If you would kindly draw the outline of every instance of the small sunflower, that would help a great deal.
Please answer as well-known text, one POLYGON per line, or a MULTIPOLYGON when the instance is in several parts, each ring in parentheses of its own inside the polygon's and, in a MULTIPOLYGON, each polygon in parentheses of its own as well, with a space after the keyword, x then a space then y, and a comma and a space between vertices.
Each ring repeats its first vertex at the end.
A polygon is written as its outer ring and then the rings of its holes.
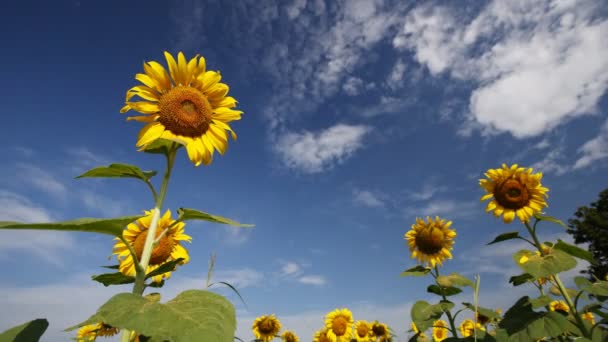
POLYGON ((355 323, 354 330, 354 338, 355 338, 357 342, 368 342, 370 341, 370 337, 373 333, 372 329, 372 325, 368 322, 363 320, 360 320, 355 323))
POLYGON ((481 197, 481 201, 492 199, 488 204, 486 208, 487 212, 494 210, 494 215, 499 218, 502 213, 504 223, 511 223, 516 216, 523 222, 528 222, 533 215, 540 212, 545 207, 547 207, 546 199, 549 189, 542 186, 541 181, 542 173, 538 173, 532 174, 532 168, 524 169, 515 164, 510 167, 503 163, 502 168, 496 169, 490 169, 485 173, 486 179, 479 179, 480 186, 486 190, 487 194, 481 197))
POLYGON ((468 319, 465 319, 461 324, 459 328, 462 335, 465 337, 473 336, 476 327, 477 330, 485 331, 485 328, 479 323, 475 324, 472 320, 468 319))
POLYGON ((555 311, 560 312, 567 314, 568 314, 570 310, 568 306, 564 301, 558 300, 553 300, 555 301, 551 301, 549 305, 551 311, 555 311))
POLYGON ((252 326, 252 330, 256 338, 267 342, 271 340, 278 334, 281 329, 281 324, 279 320, 278 320, 273 313, 272 315, 264 315, 256 318, 252 326))
MULTIPOLYGON (((191 237, 184 233, 185 223, 181 222, 175 224, 171 226, 175 221, 171 219, 171 214, 168 209, 163 216, 159 219, 156 231, 157 238, 166 228, 170 227, 166 234, 161 238, 157 246, 153 249, 146 274, 168 262, 179 258, 183 258, 180 265, 189 262, 189 255, 187 250, 181 245, 180 241, 186 241, 191 242, 191 237)), ((123 231, 123 237, 133 248, 139 261, 142 255, 146 239, 153 215, 153 211, 145 211, 145 216, 128 225, 126 230, 123 231)), ((119 261, 119 269, 122 274, 133 276, 136 274, 134 261, 130 253, 128 248, 120 239, 116 238, 116 242, 113 249, 113 254, 116 254, 119 261)), ((151 278, 154 283, 160 283, 162 280, 170 277, 171 271, 151 278)))
POLYGON ((416 218, 416 223, 411 226, 411 230, 407 232, 404 236, 408 243, 412 258, 417 258, 418 262, 423 263, 428 263, 432 267, 439 265, 441 266, 444 259, 451 259, 452 255, 450 251, 454 243, 456 232, 450 228, 452 221, 447 221, 436 216, 435 219, 427 216, 427 222, 420 218, 416 218))
POLYGON ((291 331, 285 331, 282 335, 281 337, 284 342, 299 342, 299 339, 297 335, 295 335, 295 333, 291 331))
POLYGON ((93 324, 84 326, 77 331, 77 336, 76 338, 78 342, 95 341, 97 337, 101 336, 104 337, 108 337, 116 335, 120 330, 104 323, 99 323, 97 324, 93 324))
POLYGON ((412 331, 416 334, 418 334, 419 338, 424 339, 428 338, 427 337, 424 332, 421 332, 418 328, 414 322, 411 323, 411 327, 412 331))
POLYGON ((327 314, 325 321, 325 325, 327 329, 327 335, 331 341, 337 341, 338 339, 342 342, 350 341, 351 336, 352 332, 352 327, 354 323, 353 317, 351 311, 345 308, 341 309, 337 309, 327 314))
POLYGON ((320 330, 319 330, 315 333, 313 342, 331 342, 330 338, 328 336, 328 330, 330 329, 324 328, 320 330))
POLYGON ((589 312, 586 312, 581 315, 581 316, 583 319, 588 321, 591 325, 595 325, 595 319, 593 313, 589 312))
POLYGON ((143 64, 144 73, 136 74, 135 79, 143 83, 129 89, 126 94, 125 106, 119 112, 124 113, 132 109, 143 114, 143 116, 134 116, 127 119, 146 123, 138 135, 137 146, 143 148, 158 138, 174 141, 185 146, 190 160, 198 167, 202 162, 206 165, 211 163, 215 149, 222 155, 226 151, 228 142, 226 131, 231 132, 232 138, 236 140, 236 135, 228 125, 230 121, 241 120, 242 111, 232 109, 238 102, 232 97, 226 96, 229 90, 228 85, 219 82, 222 78, 219 72, 207 71, 205 59, 197 55, 188 62, 182 52, 177 53, 177 61, 170 53, 164 52, 169 72, 160 63, 153 61, 147 62, 143 64), (135 96, 141 97, 141 101, 133 102, 129 101, 135 96))
POLYGON ((433 324, 433 333, 432 331, 433 338, 435 342, 440 342, 444 340, 448 337, 448 333, 447 324, 444 320, 436 320, 433 324))
POLYGON ((374 321, 371 325, 371 336, 374 337, 378 338, 382 338, 386 336, 390 336, 389 328, 386 324, 378 322, 379 321, 374 321))

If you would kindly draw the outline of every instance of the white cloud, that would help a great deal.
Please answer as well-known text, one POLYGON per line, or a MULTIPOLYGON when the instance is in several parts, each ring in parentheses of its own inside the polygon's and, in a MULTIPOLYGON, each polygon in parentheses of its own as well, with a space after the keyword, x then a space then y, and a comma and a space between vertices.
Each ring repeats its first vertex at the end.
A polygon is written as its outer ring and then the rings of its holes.
MULTIPOLYGON (((553 173, 559 176, 564 174, 570 171, 570 167, 563 162, 562 160, 564 156, 562 147, 559 146, 547 152, 544 158, 538 161, 530 166, 535 170, 540 171, 544 173, 553 173)), ((544 139, 541 143, 545 141, 544 139)))
POLYGON ((380 195, 375 194, 370 191, 366 190, 353 190, 354 199, 355 203, 363 205, 369 207, 383 207, 385 204, 380 195))
POLYGON ((344 83, 342 87, 344 92, 350 96, 354 96, 358 95, 361 91, 363 87, 363 80, 359 78, 355 77, 349 77, 344 83))
POLYGON ((415 98, 403 98, 387 96, 381 96, 378 103, 368 106, 362 108, 358 111, 360 115, 367 118, 372 117, 383 114, 394 114, 404 112, 405 108, 415 103, 416 102, 415 98))
MULTIPOLYGON (((221 281, 229 283, 238 289, 243 289, 243 288, 259 286, 263 283, 264 279, 263 273, 253 269, 249 268, 244 268, 240 269, 218 270, 213 272, 212 282, 217 281, 221 281)), ((200 283, 204 285, 204 281, 200 283)))
POLYGON ((288 5, 286 9, 289 19, 293 19, 299 16, 303 9, 305 8, 307 0, 295 0, 290 4, 288 5))
POLYGON ((298 279, 299 282, 304 284, 320 286, 325 285, 327 281, 326 281, 325 277, 324 277, 320 275, 305 275, 307 276, 303 276, 298 279))
POLYGON ((79 174, 83 173, 89 169, 100 166, 104 166, 110 164, 107 158, 97 153, 95 153, 88 148, 84 146, 70 147, 66 152, 70 158, 69 162, 72 170, 79 174))
POLYGON ((316 173, 326 171, 343 162, 352 156, 352 154, 363 146, 362 141, 364 137, 369 130, 369 127, 361 125, 354 125, 339 124, 315 133, 307 131, 300 133, 294 133, 290 132, 279 138, 276 148, 284 163, 287 167, 299 170, 305 173, 316 173))
POLYGON ((419 190, 415 191, 406 191, 407 196, 410 200, 419 201, 425 201, 429 200, 438 193, 447 191, 447 186, 442 186, 436 185, 434 181, 426 181, 419 190))
POLYGON ((573 165, 573 169, 580 169, 588 166, 594 162, 604 159, 608 157, 608 119, 602 127, 599 134, 594 138, 588 141, 579 148, 578 152, 583 154, 580 158, 576 160, 575 164, 573 165))
POLYGON ((398 89, 402 85, 405 74, 406 68, 406 64, 403 59, 398 59, 395 63, 386 81, 387 86, 391 89, 394 90, 398 89))
POLYGON ((568 119, 595 111, 598 101, 608 86, 608 41, 602 38, 608 34, 608 20, 593 19, 596 3, 592 1, 567 2, 530 0, 517 2, 496 0, 489 4, 475 17, 471 20, 446 7, 420 6, 408 14, 401 31, 393 40, 393 46, 398 49, 409 49, 414 51, 416 60, 427 67, 434 76, 447 71, 455 78, 478 81, 479 86, 471 94, 469 107, 471 118, 483 127, 484 133, 508 132, 517 138, 531 137, 553 129, 568 119))
POLYGON ((301 267, 298 263, 294 262, 285 262, 281 268, 281 272, 283 276, 290 276, 295 275, 301 273, 301 267))
POLYGON ((66 195, 67 191, 66 187, 53 175, 51 173, 31 164, 19 163, 16 165, 19 170, 17 174, 27 184, 53 196, 59 197, 63 197, 66 195))
POLYGON ((446 217, 450 219, 457 218, 463 219, 464 218, 470 218, 477 214, 481 209, 478 202, 470 201, 448 200, 432 200, 423 205, 414 207, 410 206, 405 208, 405 214, 409 216, 424 217, 429 216, 433 217, 435 216, 446 217))

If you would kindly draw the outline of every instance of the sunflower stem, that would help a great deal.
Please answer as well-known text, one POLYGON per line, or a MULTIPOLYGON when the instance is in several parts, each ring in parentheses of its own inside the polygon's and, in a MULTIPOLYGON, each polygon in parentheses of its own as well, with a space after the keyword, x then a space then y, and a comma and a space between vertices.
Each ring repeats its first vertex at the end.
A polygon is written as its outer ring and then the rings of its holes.
MULTIPOLYGON (((569 308, 576 320, 578 324, 577 324, 584 336, 584 337, 589 338, 591 337, 582 319, 578 313, 575 306, 572 301, 565 287, 557 274, 552 276, 561 294, 565 300, 569 308)), ((536 225, 537 221, 534 226, 535 227, 530 227, 529 222, 523 222, 532 237, 535 243, 536 247, 542 256, 545 256, 545 253, 539 240, 536 234, 536 225)))
MULTIPOLYGON (((447 317, 450 324, 451 330, 453 337, 458 338, 456 327, 454 322, 454 318, 452 316, 450 311, 445 309, 443 311, 445 312, 447 317)), ((439 271, 437 265, 435 265, 434 268, 435 270, 435 274, 431 273, 435 279, 436 283, 439 287, 443 301, 447 301, 447 299, 444 293, 443 288, 437 281, 437 277, 439 276, 439 271)))

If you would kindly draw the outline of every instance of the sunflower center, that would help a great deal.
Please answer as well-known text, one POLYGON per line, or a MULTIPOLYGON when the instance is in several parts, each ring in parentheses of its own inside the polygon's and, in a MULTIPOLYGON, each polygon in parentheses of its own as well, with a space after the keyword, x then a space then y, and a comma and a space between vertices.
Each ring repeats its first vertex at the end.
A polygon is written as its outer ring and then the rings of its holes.
POLYGON ((375 336, 383 336, 386 334, 386 330, 384 326, 380 325, 374 325, 372 328, 372 330, 375 336))
POLYGON ((177 135, 192 137, 202 136, 208 129, 212 119, 212 114, 213 110, 206 96, 196 89, 191 87, 178 86, 173 88, 167 93, 161 96, 159 103, 159 113, 160 115, 159 122, 164 125, 166 129, 177 135))
POLYGON ((332 323, 332 329, 334 333, 338 336, 342 336, 346 333, 348 324, 348 322, 346 318, 341 316, 335 317, 332 323))
POLYGON ((506 208, 511 209, 518 209, 522 208, 527 205, 530 197, 527 188, 519 181, 515 179, 508 179, 496 187, 494 194, 494 196, 499 204, 506 208))
MULTIPOLYGON (((157 265, 161 264, 169 259, 173 250, 175 243, 173 239, 169 234, 165 234, 153 250, 150 258, 149 265, 157 265)), ((149 231, 145 231, 138 235, 133 244, 133 247, 139 260, 141 260, 145 243, 149 231)), ((159 229, 157 236, 163 231, 159 229)))
POLYGON ((274 322, 273 320, 269 319, 264 319, 263 321, 259 323, 258 328, 260 332, 261 333, 267 335, 273 333, 275 329, 274 322))
POLYGON ((432 255, 437 253, 441 251, 444 246, 444 239, 445 237, 443 231, 440 229, 431 227, 421 231, 417 234, 415 239, 416 245, 421 252, 428 255, 432 255))
POLYGON ((360 324, 356 329, 357 335, 360 337, 364 337, 368 335, 369 329, 365 324, 360 324))
POLYGON ((296 339, 294 335, 290 333, 286 333, 288 334, 285 334, 284 339, 285 342, 296 342, 296 339))

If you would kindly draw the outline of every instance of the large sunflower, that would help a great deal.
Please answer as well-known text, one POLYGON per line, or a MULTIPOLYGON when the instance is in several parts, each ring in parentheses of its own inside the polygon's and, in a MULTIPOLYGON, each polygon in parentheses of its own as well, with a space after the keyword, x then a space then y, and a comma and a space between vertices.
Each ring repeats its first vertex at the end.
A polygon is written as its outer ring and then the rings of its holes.
POLYGON ((256 338, 256 339, 260 339, 265 342, 267 342, 271 340, 278 334, 281 329, 281 324, 279 320, 278 320, 273 313, 272 315, 264 315, 256 318, 252 326, 252 330, 256 338))
POLYGON ((94 324, 83 326, 77 333, 76 341, 81 342, 95 341, 97 337, 101 336, 104 337, 108 337, 116 335, 120 330, 104 323, 97 323, 99 324, 94 324))
POLYGON ((325 325, 327 329, 327 335, 331 341, 337 341, 339 337, 340 342, 346 342, 350 340, 352 333, 352 327, 354 323, 352 312, 346 308, 341 309, 337 309, 327 314, 325 320, 325 325))
POLYGON ((427 217, 427 222, 420 218, 416 218, 416 223, 411 226, 411 230, 406 233, 405 236, 409 246, 412 258, 416 258, 421 263, 428 263, 432 268, 436 265, 442 265, 443 260, 452 258, 451 252, 456 232, 450 228, 452 221, 447 221, 436 216, 434 219, 427 217))
POLYGON ((230 87, 220 82, 221 76, 219 72, 207 71, 205 59, 197 55, 188 62, 183 53, 179 52, 176 61, 170 53, 164 52, 169 72, 160 64, 154 60, 143 64, 144 73, 136 74, 135 79, 143 84, 130 88, 126 94, 125 106, 120 111, 124 113, 132 109, 145 115, 129 117, 128 120, 136 120, 147 124, 139 133, 137 146, 143 148, 158 138, 172 140, 185 146, 190 160, 198 167, 201 163, 210 164, 215 150, 223 154, 227 148, 227 136, 226 131, 230 131, 234 140, 237 136, 227 124, 232 121, 241 119, 242 111, 232 109, 238 102, 232 97, 226 96, 230 87), (136 95, 143 100, 135 102, 129 101, 136 95))
MULTIPOLYGON (((167 262, 181 258, 185 259, 180 262, 181 266, 189 261, 189 255, 187 250, 181 245, 181 241, 186 241, 191 242, 192 238, 184 233, 185 223, 181 222, 177 223, 171 226, 175 221, 171 219, 171 214, 168 209, 163 216, 159 219, 156 234, 157 239, 168 227, 168 230, 160 240, 157 246, 153 249, 146 272, 149 273, 167 262)), ((128 225, 126 230, 123 231, 123 237, 133 248, 139 261, 142 255, 146 239, 153 215, 153 211, 145 211, 145 216, 128 225)), ((120 239, 116 238, 116 242, 113 249, 113 254, 116 254, 119 261, 119 269, 122 274, 133 276, 136 274, 134 261, 130 253, 128 248, 120 239)), ((158 283, 170 277, 171 271, 166 273, 152 277, 153 282, 158 283)))
POLYGON ((444 320, 436 320, 433 324, 433 329, 432 333, 434 341, 436 342, 440 342, 444 340, 448 337, 448 333, 447 324, 444 320))
POLYGON ((545 207, 547 207, 546 199, 549 189, 542 186, 541 181, 542 173, 538 173, 532 174, 533 168, 524 169, 515 164, 510 167, 502 163, 502 168, 496 169, 490 169, 485 173, 486 179, 479 179, 480 186, 486 190, 487 194, 481 197, 481 201, 492 199, 488 204, 485 211, 492 211, 497 218, 502 214, 505 223, 511 223, 516 216, 523 222, 528 222, 533 215, 540 212, 545 207))
POLYGON ((371 324, 369 322, 362 320, 360 320, 355 323, 354 330, 354 338, 355 338, 357 342, 367 342, 371 340, 371 337, 373 333, 371 324))

